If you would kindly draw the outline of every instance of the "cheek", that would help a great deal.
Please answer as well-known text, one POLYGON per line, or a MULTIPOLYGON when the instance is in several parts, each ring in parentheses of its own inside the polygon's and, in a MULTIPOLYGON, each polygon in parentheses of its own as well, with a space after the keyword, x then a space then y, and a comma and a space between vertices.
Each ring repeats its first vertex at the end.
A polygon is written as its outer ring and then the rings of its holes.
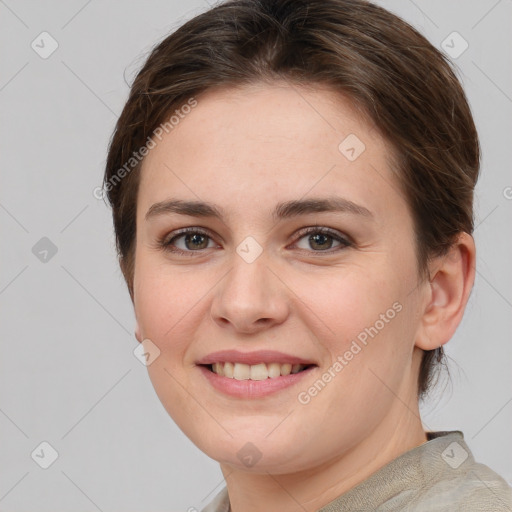
MULTIPOLYGON (((297 294, 304 299, 311 311, 308 316, 312 318, 316 315, 321 332, 325 333, 327 339, 334 340, 329 344, 337 351, 344 349, 347 342, 354 339, 368 327, 379 321, 380 327, 380 315, 386 313, 399 298, 400 293, 396 282, 384 278, 385 272, 372 272, 365 268, 356 268, 345 274, 341 272, 319 277, 311 277, 298 276, 293 289, 302 290, 297 294)), ((395 311, 390 311, 392 317, 395 311)))
POLYGON ((341 273, 331 279, 311 279, 307 288, 300 288, 298 279, 295 289, 302 289, 299 295, 307 297, 307 302, 299 315, 310 320, 309 330, 315 334, 316 341, 327 349, 330 361, 325 361, 331 368, 334 375, 332 388, 338 388, 337 396, 368 398, 387 391, 378 377, 382 377, 391 388, 396 388, 410 365, 417 316, 413 300, 414 294, 409 293, 411 284, 414 280, 414 266, 411 274, 406 267, 401 267, 403 273, 400 277, 388 267, 375 265, 370 271, 367 265, 359 269, 355 268, 343 278, 341 273))
POLYGON ((147 367, 148 375, 157 394, 164 407, 180 428, 187 432, 191 429, 190 423, 198 414, 197 407, 186 391, 187 385, 187 369, 184 363, 187 352, 195 335, 195 328, 199 315, 204 315, 200 300, 206 290, 198 287, 198 279, 191 273, 170 272, 167 267, 145 255, 141 255, 136 265, 134 286, 135 290, 134 301, 136 315, 143 339, 150 339, 160 350, 159 356, 147 367))
POLYGON ((200 307, 198 302, 201 297, 201 291, 194 285, 196 280, 190 273, 182 274, 174 272, 170 273, 169 269, 160 263, 156 263, 141 255, 135 267, 134 296, 135 313, 143 338, 148 338, 158 346, 163 355, 173 355, 173 358, 181 354, 186 347, 186 337, 183 333, 189 325, 189 316, 194 312, 194 307, 200 307))

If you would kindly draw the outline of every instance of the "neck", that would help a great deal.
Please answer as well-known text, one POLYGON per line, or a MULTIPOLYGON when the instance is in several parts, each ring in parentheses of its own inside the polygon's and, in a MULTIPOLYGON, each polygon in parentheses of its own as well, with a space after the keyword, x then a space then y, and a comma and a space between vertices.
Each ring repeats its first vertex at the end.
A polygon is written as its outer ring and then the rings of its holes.
POLYGON ((232 466, 221 464, 221 469, 226 480, 232 512, 259 512, 277 509, 281 512, 295 512, 300 509, 306 512, 317 511, 341 495, 359 484, 388 463, 404 453, 426 442, 427 437, 420 420, 418 404, 412 399, 406 408, 403 402, 396 400, 394 407, 374 431, 357 445, 352 447, 340 457, 331 459, 320 466, 292 474, 250 473, 232 466))

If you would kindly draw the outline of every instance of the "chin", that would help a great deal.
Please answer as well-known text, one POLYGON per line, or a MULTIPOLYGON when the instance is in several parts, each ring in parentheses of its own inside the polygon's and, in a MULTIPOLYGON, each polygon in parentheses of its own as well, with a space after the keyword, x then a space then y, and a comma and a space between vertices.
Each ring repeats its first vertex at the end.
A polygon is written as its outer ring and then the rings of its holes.
MULTIPOLYGON (((281 431, 281 435, 273 434, 266 438, 262 435, 252 435, 247 432, 232 433, 233 438, 224 432, 216 440, 214 436, 205 436, 205 432, 197 433, 198 438, 190 437, 193 443, 208 456, 222 464, 228 465, 247 472, 256 473, 263 473, 282 474, 294 472, 308 467, 303 450, 304 445, 299 438, 294 439, 292 432, 281 431)), ((266 434, 271 430, 267 429, 266 434)))

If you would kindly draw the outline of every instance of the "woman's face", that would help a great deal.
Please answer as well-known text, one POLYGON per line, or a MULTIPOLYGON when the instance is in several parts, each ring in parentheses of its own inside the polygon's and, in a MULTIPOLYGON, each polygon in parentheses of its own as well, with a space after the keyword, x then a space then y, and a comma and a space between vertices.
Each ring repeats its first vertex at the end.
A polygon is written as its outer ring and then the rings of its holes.
POLYGON ((417 407, 416 384, 421 352, 415 347, 426 297, 424 285, 419 284, 412 218, 389 162, 389 149, 376 131, 366 124, 345 99, 325 89, 308 90, 279 83, 206 93, 155 146, 144 160, 138 197, 134 287, 134 302, 140 340, 149 339, 148 350, 159 355, 148 367, 150 378, 164 407, 187 436, 204 452, 222 463, 253 471, 284 473, 316 467, 348 452, 369 437, 386 439, 398 424, 407 429, 417 407), (180 210, 175 201, 196 203, 180 210))

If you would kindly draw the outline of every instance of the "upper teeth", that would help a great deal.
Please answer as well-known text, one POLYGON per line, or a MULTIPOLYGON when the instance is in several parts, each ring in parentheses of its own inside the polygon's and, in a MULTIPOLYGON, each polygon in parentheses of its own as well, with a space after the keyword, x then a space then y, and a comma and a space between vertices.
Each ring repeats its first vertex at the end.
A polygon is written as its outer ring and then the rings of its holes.
POLYGON ((218 375, 239 380, 264 380, 268 378, 274 378, 296 373, 306 368, 306 365, 284 363, 286 364, 274 363, 269 364, 261 363, 254 365, 250 365, 241 363, 221 362, 212 364, 212 371, 218 375))

